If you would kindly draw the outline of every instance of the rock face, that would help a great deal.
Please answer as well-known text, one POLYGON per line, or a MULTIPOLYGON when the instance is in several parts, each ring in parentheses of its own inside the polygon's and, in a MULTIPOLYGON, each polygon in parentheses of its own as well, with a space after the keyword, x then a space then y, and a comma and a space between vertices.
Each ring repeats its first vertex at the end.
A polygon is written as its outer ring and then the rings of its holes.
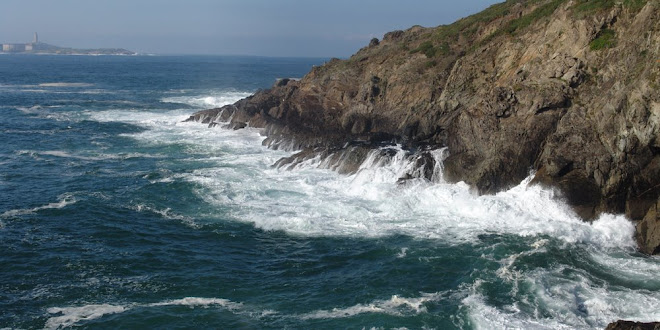
POLYGON ((578 214, 588 220, 603 212, 623 213, 638 223, 637 236, 641 250, 647 253, 660 253, 660 223, 657 212, 660 200, 660 2, 641 0, 612 1, 562 0, 528 1, 520 0, 501 3, 451 25, 432 28, 416 26, 407 30, 387 33, 381 41, 375 40, 347 60, 334 59, 313 69, 301 81, 281 80, 274 86, 229 106, 195 113, 190 119, 214 125, 219 124, 236 129, 248 126, 263 128, 269 147, 302 150, 300 156, 338 152, 356 143, 366 148, 396 142, 414 150, 448 146, 449 155, 444 161, 444 177, 451 181, 465 181, 481 193, 493 193, 517 184, 535 169, 535 182, 560 189, 578 214))

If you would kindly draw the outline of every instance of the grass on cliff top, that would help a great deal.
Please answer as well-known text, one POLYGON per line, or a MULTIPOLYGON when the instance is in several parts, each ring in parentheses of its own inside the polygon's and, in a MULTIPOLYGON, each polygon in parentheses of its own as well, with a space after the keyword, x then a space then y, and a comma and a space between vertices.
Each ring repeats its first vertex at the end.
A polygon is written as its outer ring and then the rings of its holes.
POLYGON ((449 25, 440 26, 434 33, 434 39, 437 41, 448 41, 457 40, 459 35, 462 33, 472 36, 477 30, 479 24, 486 24, 509 14, 512 7, 519 3, 524 3, 524 0, 510 0, 493 5, 478 13, 461 19, 449 25))
POLYGON ((622 3, 624 7, 628 8, 634 11, 637 11, 644 7, 649 0, 582 0, 578 0, 576 4, 572 8, 576 17, 583 18, 593 13, 613 8, 617 3, 622 3))
MULTIPOLYGON (((460 35, 471 39, 482 26, 509 15, 516 4, 526 7, 538 5, 533 11, 523 16, 511 20, 486 38, 476 46, 482 45, 502 34, 514 35, 538 21, 550 16, 564 3, 569 0, 508 0, 501 3, 495 4, 476 14, 463 18, 451 24, 438 27, 432 34, 431 40, 424 42, 418 47, 412 50, 411 53, 423 52, 429 59, 437 55, 447 55, 450 51, 450 44, 459 40, 460 35)), ((575 0, 575 4, 571 8, 577 18, 583 18, 598 12, 609 9, 620 3, 626 8, 637 11, 644 7, 649 0, 575 0)), ((602 47, 612 47, 608 40, 600 40, 606 44, 602 47)))
POLYGON ((431 36, 431 40, 425 41, 416 48, 410 51, 411 54, 420 52, 424 54, 429 58, 433 58, 437 55, 443 56, 448 55, 451 51, 450 43, 453 43, 459 40, 460 34, 468 38, 472 38, 476 33, 481 25, 490 23, 509 14, 515 5, 520 4, 534 3, 543 0, 507 0, 507 1, 493 5, 478 13, 461 19, 449 25, 438 26, 431 36))
MULTIPOLYGON (((530 13, 521 17, 512 20, 485 38, 480 42, 472 47, 472 50, 487 43, 499 36, 504 34, 513 35, 540 20, 553 14, 561 4, 567 0, 553 0, 539 6, 530 13)), ((542 1, 531 1, 528 3, 534 4, 542 1)))
POLYGON ((530 13, 519 18, 513 20, 504 28, 504 32, 511 34, 515 34, 516 31, 521 30, 527 27, 533 23, 553 14, 557 9, 565 0, 554 0, 540 6, 530 13))

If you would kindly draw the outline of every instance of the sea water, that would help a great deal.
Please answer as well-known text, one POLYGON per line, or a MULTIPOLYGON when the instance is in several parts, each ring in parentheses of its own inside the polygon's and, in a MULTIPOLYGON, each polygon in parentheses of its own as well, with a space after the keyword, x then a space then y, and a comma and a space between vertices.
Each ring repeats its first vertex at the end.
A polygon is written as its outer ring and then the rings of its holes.
POLYGON ((432 152, 439 164, 433 181, 411 180, 402 185, 396 180, 412 166, 401 147, 389 146, 388 157, 378 157, 375 151, 354 175, 340 175, 313 159, 285 170, 271 165, 294 151, 268 150, 258 129, 228 130, 183 120, 197 110, 227 105, 273 84, 279 78, 298 78, 325 59, 191 56, 0 56, 0 328, 256 328, 599 329, 616 320, 660 321, 660 259, 636 253, 632 224, 622 215, 604 215, 592 223, 582 222, 563 202, 559 193, 528 184, 533 175, 512 189, 493 195, 478 196, 465 184, 444 182, 441 162, 452 150, 439 149, 432 152))

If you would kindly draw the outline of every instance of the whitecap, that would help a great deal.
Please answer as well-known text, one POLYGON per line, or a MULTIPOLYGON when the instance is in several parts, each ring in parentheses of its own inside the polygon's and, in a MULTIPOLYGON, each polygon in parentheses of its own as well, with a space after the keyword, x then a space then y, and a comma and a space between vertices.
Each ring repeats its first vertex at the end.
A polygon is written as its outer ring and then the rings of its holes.
POLYGON ((167 208, 161 209, 148 205, 144 204, 137 204, 129 208, 138 212, 150 212, 158 215, 165 219, 172 220, 176 220, 181 222, 189 227, 198 229, 202 227, 192 218, 181 215, 174 212, 171 208, 167 208))
POLYGON ((227 91, 217 91, 215 92, 210 92, 206 94, 199 95, 166 97, 160 100, 165 103, 172 103, 185 104, 193 107, 206 109, 207 108, 215 108, 234 103, 253 94, 249 92, 227 91))
POLYGON ((134 303, 122 305, 100 304, 93 304, 76 307, 52 307, 47 309, 48 314, 58 314, 49 318, 46 322, 44 328, 47 329, 57 329, 64 328, 76 325, 82 322, 100 318, 106 315, 122 313, 139 308, 152 308, 172 306, 186 306, 192 308, 200 307, 202 308, 219 307, 231 312, 243 314, 259 318, 276 314, 276 312, 269 310, 254 312, 247 308, 241 303, 237 303, 226 299, 216 298, 185 297, 181 299, 167 300, 160 302, 145 304, 134 303))
POLYGON ((217 306, 222 307, 231 311, 239 310, 244 307, 242 303, 233 302, 227 299, 217 298, 186 297, 186 298, 171 300, 146 305, 150 307, 171 306, 178 306, 201 307, 206 307, 217 306))
POLYGON ((50 156, 62 158, 66 158, 89 161, 116 160, 125 160, 135 158, 164 158, 160 155, 141 153, 136 152, 128 153, 108 154, 102 153, 94 155, 80 155, 61 150, 47 150, 43 151, 27 150, 19 150, 15 152, 19 155, 29 155, 33 157, 44 156, 50 156))
POLYGON ((60 201, 32 208, 22 209, 18 209, 10 210, 0 214, 0 218, 5 218, 18 216, 32 214, 39 211, 43 210, 52 209, 61 209, 69 205, 75 204, 77 201, 74 195, 70 193, 64 193, 58 197, 60 201))
POLYGON ((82 321, 87 321, 99 318, 105 315, 112 314, 121 313, 127 310, 127 307, 107 304, 101 304, 99 305, 87 305, 79 307, 66 307, 62 308, 54 307, 47 310, 49 314, 62 314, 62 315, 50 317, 46 322, 44 329, 58 329, 72 326, 82 321))
POLYGON ((40 87, 76 87, 74 88, 89 87, 93 86, 95 85, 90 83, 74 82, 51 82, 49 83, 41 83, 37 85, 40 87))
POLYGON ((298 316, 298 318, 303 320, 314 319, 324 319, 347 318, 366 313, 386 314, 395 316, 410 315, 415 315, 427 312, 426 303, 441 300, 445 295, 438 293, 432 294, 424 294, 420 297, 412 298, 407 298, 394 295, 389 299, 385 300, 377 300, 367 304, 357 304, 352 306, 341 308, 335 308, 327 310, 320 310, 314 311, 304 314, 298 316))

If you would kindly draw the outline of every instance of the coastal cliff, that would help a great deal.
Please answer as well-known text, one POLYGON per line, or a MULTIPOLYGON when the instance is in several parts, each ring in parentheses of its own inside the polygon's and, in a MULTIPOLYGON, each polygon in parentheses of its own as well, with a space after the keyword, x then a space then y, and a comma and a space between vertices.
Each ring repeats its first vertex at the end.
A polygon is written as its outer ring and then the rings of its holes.
POLYGON ((282 166, 318 156, 343 163, 337 170, 348 173, 355 171, 366 156, 365 150, 388 143, 398 143, 410 150, 420 170, 407 176, 431 178, 434 160, 427 151, 447 146, 448 155, 444 162, 444 179, 451 181, 464 181, 483 194, 493 193, 520 183, 532 170, 536 172, 534 182, 559 189, 578 215, 589 221, 602 212, 624 213, 637 224, 637 238, 641 252, 660 254, 660 3, 655 0, 527 0, 502 2, 450 25, 431 28, 416 26, 407 30, 387 33, 382 40, 376 39, 347 60, 334 59, 313 69, 299 81, 285 79, 232 105, 195 113, 189 120, 238 129, 248 126, 263 128, 268 146, 302 151, 277 163, 282 166))

